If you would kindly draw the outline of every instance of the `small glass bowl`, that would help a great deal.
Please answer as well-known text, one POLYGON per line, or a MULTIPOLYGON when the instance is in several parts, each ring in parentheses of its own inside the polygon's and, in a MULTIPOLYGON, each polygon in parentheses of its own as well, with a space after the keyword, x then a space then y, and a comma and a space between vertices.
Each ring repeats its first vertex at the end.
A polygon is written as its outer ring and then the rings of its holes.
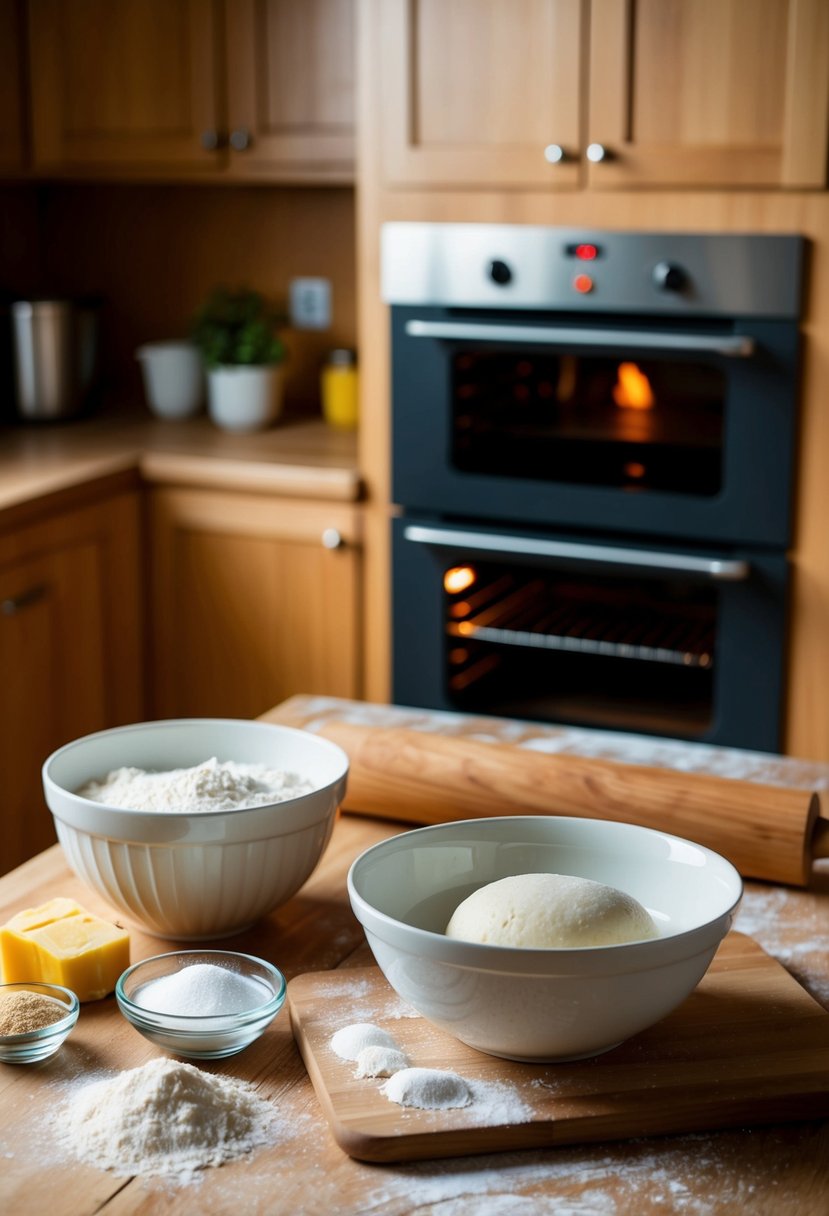
POLYGON ((197 1059, 218 1059, 236 1054, 258 1039, 282 1008, 286 994, 286 981, 281 972, 265 960, 236 952, 205 950, 188 950, 154 956, 133 965, 122 974, 116 983, 115 994, 121 1012, 138 1031, 151 1041, 178 1056, 197 1059), (200 963, 223 967, 260 985, 263 999, 243 1012, 223 1015, 181 1015, 157 1012, 140 1004, 140 989, 152 981, 178 973, 187 967, 200 963))
POLYGON ((65 1014, 58 1021, 36 1030, 18 1034, 0 1035, 0 1061, 7 1063, 35 1063, 46 1059, 58 1051, 76 1024, 79 1015, 80 1003, 75 993, 62 986, 32 981, 0 984, 0 993, 30 992, 51 998, 64 1006, 65 1014))

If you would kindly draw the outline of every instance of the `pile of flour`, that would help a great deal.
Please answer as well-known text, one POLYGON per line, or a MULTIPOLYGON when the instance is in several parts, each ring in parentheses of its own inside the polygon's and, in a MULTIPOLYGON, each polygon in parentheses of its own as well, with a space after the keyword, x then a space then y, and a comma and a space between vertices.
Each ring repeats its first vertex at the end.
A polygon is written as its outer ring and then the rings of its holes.
POLYGON ((112 771, 103 778, 91 781, 76 791, 79 796, 116 808, 140 811, 193 813, 198 812, 220 812, 266 805, 283 801, 311 792, 314 784, 293 773, 274 770, 262 765, 220 761, 213 757, 196 766, 172 770, 150 771, 132 767, 124 767, 112 771))
POLYGON ((467 1122, 471 1125, 513 1124, 530 1120, 533 1112, 508 1084, 467 1079, 449 1070, 411 1067, 407 1054, 393 1036, 375 1023, 360 1022, 345 1026, 336 1031, 329 1040, 329 1048, 342 1060, 356 1063, 355 1078, 389 1078, 378 1089, 389 1101, 402 1107, 437 1112, 466 1108, 467 1122))
POLYGON ((120 1073, 112 1080, 91 1083, 69 1100, 58 1125, 66 1147, 79 1160, 122 1176, 163 1176, 182 1184, 192 1180, 197 1170, 237 1158, 276 1139, 276 1110, 249 1085, 236 1079, 208 1074, 191 1065, 165 1058, 154 1060, 142 1067, 120 1073))

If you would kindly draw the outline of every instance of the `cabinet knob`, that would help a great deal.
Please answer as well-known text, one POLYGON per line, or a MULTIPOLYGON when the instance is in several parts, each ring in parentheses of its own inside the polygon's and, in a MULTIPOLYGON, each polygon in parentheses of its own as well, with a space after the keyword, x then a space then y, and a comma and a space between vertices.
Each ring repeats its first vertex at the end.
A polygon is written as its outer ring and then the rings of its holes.
POLYGON ((600 163, 611 158, 611 153, 605 146, 600 143, 590 143, 586 150, 586 158, 593 163, 600 163))
POLYGON ((7 616, 13 616, 23 611, 31 605, 46 597, 47 589, 45 585, 38 585, 27 590, 16 596, 0 600, 0 615, 7 616))
POLYGON ((244 128, 237 128, 231 132, 229 139, 230 144, 233 149, 240 152, 248 149, 251 143, 251 137, 249 131, 244 128))
POLYGON ((331 550, 335 550, 344 547, 345 542, 339 530, 333 527, 328 527, 323 530, 321 537, 321 542, 324 548, 331 550))
POLYGON ((203 132, 200 140, 202 148, 207 152, 218 150, 222 145, 224 141, 222 134, 218 130, 208 129, 203 132))
POLYGON ((553 164, 558 164, 568 160, 568 154, 564 148, 559 144, 551 143, 544 148, 544 156, 548 163, 553 164))

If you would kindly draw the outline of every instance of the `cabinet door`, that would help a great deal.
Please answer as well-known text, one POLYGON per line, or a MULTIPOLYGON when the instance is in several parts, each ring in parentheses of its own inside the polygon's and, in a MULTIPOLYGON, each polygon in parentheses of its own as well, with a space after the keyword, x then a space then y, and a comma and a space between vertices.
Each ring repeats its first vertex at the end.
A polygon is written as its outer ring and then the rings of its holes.
POLYGON ((0 810, 0 871, 6 871, 56 841, 53 823, 44 802, 40 767, 51 752, 68 741, 92 731, 141 719, 144 711, 142 678, 138 556, 139 518, 137 495, 125 494, 0 537, 0 773, 3 777, 0 810))
POLYGON ((324 504, 210 492, 164 489, 152 493, 153 711, 156 716, 258 716, 291 695, 303 692, 352 698, 358 695, 358 607, 360 558, 357 509, 344 504, 324 504))
POLYGON ((582 85, 584 3, 580 0, 380 0, 384 174, 389 184, 571 188, 579 184, 580 92, 582 85), (561 159, 552 160, 554 147, 562 151, 561 159))
POLYGON ((227 0, 226 27, 230 173, 243 177, 263 177, 267 179, 353 181, 355 84, 354 61, 354 0, 227 0))
POLYGON ((24 130, 23 75, 22 70, 23 48, 23 20, 20 0, 0 0, 0 171, 14 173, 24 167, 25 151, 24 130))
POLYGON ((214 0, 35 0, 29 2, 30 53, 34 160, 36 168, 49 170, 120 169, 125 171, 169 169, 211 170, 222 166, 213 140, 220 127, 216 36, 217 16, 214 0))
POLYGON ((0 670, 4 673, 0 689, 0 771, 3 775, 2 870, 10 868, 57 841, 52 820, 43 800, 40 775, 42 763, 54 749, 73 738, 107 726, 102 615, 103 570, 93 541, 0 570, 0 670))
POLYGON ((635 0, 592 0, 590 78, 589 141, 607 150, 606 158, 590 165, 589 184, 595 188, 625 188, 638 185, 737 187, 824 187, 826 179, 829 84, 829 4, 824 0, 635 0))

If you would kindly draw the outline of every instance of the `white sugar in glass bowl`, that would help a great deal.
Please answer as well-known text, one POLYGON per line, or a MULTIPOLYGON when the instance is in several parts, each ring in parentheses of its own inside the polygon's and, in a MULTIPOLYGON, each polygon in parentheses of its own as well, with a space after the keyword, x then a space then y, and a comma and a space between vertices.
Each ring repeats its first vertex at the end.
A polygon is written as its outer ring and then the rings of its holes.
POLYGON ((491 1055, 532 1062, 575 1059, 605 1052, 660 1020, 678 1006, 699 983, 732 922, 742 895, 742 878, 727 860, 704 847, 665 833, 617 822, 562 817, 520 816, 462 821, 404 832, 367 850, 353 863, 348 876, 349 899, 375 957, 392 988, 421 1015, 466 1044, 491 1055), (647 909, 659 929, 658 938, 609 946, 545 949, 486 945, 447 938, 443 932, 457 905, 479 887, 511 875, 545 872, 588 878, 629 893, 647 909))
POLYGON ((69 865, 86 884, 153 935, 185 941, 214 940, 238 933, 287 901, 311 875, 328 843, 346 787, 349 759, 338 746, 309 732, 258 721, 214 719, 175 719, 136 724, 91 734, 61 747, 46 760, 42 772, 45 797, 69 865), (92 801, 74 791, 122 766, 157 771, 192 767, 212 758, 297 774, 312 784, 311 792, 263 806, 222 811, 131 811, 92 801))

